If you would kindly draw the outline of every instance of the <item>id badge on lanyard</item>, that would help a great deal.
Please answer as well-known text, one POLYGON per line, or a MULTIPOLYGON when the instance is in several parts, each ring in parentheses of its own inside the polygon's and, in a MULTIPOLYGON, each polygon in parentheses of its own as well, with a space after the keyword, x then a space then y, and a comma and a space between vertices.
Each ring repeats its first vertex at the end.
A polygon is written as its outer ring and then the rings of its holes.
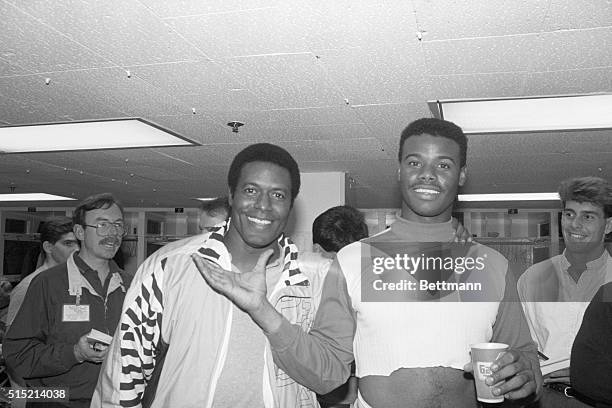
POLYGON ((62 322, 90 322, 90 314, 89 305, 80 305, 80 294, 76 294, 76 304, 64 304, 63 307, 62 322))

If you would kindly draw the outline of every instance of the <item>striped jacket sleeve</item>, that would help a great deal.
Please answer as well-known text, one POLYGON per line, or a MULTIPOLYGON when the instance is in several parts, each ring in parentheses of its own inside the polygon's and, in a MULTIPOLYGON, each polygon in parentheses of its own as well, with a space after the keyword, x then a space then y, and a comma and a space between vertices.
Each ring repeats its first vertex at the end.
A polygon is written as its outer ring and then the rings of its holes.
POLYGON ((91 407, 141 407, 141 402, 147 381, 151 378, 155 364, 155 351, 161 337, 161 326, 163 310, 163 284, 164 270, 167 258, 160 259, 154 256, 148 259, 140 266, 128 291, 124 302, 122 315, 111 346, 103 364, 97 386, 93 396, 91 407))

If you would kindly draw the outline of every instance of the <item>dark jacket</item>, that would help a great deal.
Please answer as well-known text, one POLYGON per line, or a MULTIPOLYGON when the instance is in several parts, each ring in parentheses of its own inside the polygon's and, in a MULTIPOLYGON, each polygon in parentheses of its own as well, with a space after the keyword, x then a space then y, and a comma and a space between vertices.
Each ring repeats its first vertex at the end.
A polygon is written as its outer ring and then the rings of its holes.
POLYGON ((6 336, 4 341, 3 352, 7 365, 31 387, 42 387, 65 386, 69 387, 70 400, 91 399, 101 365, 88 362, 78 363, 72 350, 79 338, 94 328, 112 336, 118 323, 125 294, 130 282, 130 277, 111 260, 110 265, 110 274, 103 285, 100 281, 96 271, 90 268, 77 254, 73 254, 67 263, 58 265, 43 272, 33 280, 26 294, 24 302, 6 336), (74 307, 77 303, 75 288, 80 291, 79 304, 89 306, 89 321, 64 321, 66 307, 74 307))

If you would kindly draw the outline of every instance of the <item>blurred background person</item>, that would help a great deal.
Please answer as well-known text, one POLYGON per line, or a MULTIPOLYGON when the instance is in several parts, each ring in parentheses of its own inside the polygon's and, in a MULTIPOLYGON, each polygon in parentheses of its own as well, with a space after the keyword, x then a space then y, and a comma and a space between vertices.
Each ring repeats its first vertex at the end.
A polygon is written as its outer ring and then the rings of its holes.
POLYGON ((345 205, 333 207, 325 211, 316 217, 312 225, 313 243, 313 252, 318 252, 329 258, 333 258, 338 251, 346 245, 364 238, 368 237, 368 228, 365 222, 364 215, 358 210, 350 206, 345 205))
MULTIPOLYGON (((363 213, 349 205, 333 207, 325 211, 315 218, 312 228, 313 238, 313 251, 319 253, 326 258, 333 258, 340 249, 351 243, 368 237, 368 230, 363 213)), ((317 396, 322 408, 348 408, 355 400, 357 396, 358 380, 354 375, 355 367, 353 362, 351 369, 351 375, 346 383, 327 394, 317 396)))
POLYGON ((213 227, 223 222, 229 217, 230 209, 229 201, 227 196, 215 198, 215 199, 203 202, 200 208, 199 227, 200 232, 210 232, 213 227))
POLYGON ((78 242, 74 234, 72 219, 68 217, 54 217, 42 222, 39 228, 41 248, 41 252, 43 264, 32 273, 27 276, 11 291, 10 300, 6 322, 7 328, 10 326, 23 302, 24 297, 33 278, 41 272, 59 264, 65 263, 70 254, 79 248, 78 242))

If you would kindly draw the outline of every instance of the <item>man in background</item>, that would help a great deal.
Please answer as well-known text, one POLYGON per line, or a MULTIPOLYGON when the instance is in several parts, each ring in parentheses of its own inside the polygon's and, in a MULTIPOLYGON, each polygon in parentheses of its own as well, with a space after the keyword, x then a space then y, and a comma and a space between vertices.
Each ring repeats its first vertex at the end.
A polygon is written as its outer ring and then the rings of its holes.
POLYGON ((209 232, 217 225, 222 223, 230 216, 230 208, 228 198, 229 197, 226 196, 203 202, 200 208, 199 225, 199 230, 204 233, 209 232))
POLYGON ((24 297, 31 282, 41 272, 66 261, 70 254, 79 248, 78 242, 74 234, 73 229, 72 219, 68 217, 54 217, 42 222, 39 229, 41 246, 41 252, 43 259, 43 264, 32 273, 26 277, 11 291, 10 300, 7 317, 7 327, 10 326, 23 302, 24 297))
MULTIPOLYGON (((344 246, 368 237, 368 228, 363 215, 360 211, 350 206, 345 205, 330 208, 316 217, 312 225, 313 243, 313 251, 319 253, 325 257, 333 259, 344 246)), ((351 367, 351 375, 346 383, 327 394, 317 396, 322 408, 347 408, 356 400, 358 381, 354 374, 354 362, 351 367)))
POLYGON ((313 240, 313 251, 320 253, 324 256, 332 259, 340 249, 353 242, 358 241, 368 236, 368 228, 365 222, 363 213, 356 209, 347 205, 343 205, 330 208, 317 216, 313 222, 312 228, 313 240))
POLYGON ((605 235, 612 231, 612 185, 606 180, 596 177, 571 178, 562 182, 559 188, 559 194, 563 204, 561 227, 566 248, 562 254, 531 266, 518 280, 518 292, 524 308, 532 336, 537 343, 542 356, 541 364, 545 385, 540 405, 544 408, 581 407, 586 406, 577 399, 568 397, 566 390, 570 385, 570 362, 571 348, 582 321, 585 310, 595 294, 602 285, 612 280, 612 259, 604 246, 605 235))
POLYGON ((87 340, 88 333, 94 329, 112 336, 118 324, 126 289, 129 285, 129 278, 112 260, 121 243, 126 230, 123 220, 123 211, 117 200, 111 194, 102 194, 85 198, 73 212, 73 231, 80 244, 80 250, 71 254, 65 262, 40 273, 31 283, 23 302, 4 340, 3 351, 7 366, 25 381, 28 387, 68 387, 69 402, 28 402, 27 406, 62 407, 89 407, 105 350, 97 351, 87 340))

